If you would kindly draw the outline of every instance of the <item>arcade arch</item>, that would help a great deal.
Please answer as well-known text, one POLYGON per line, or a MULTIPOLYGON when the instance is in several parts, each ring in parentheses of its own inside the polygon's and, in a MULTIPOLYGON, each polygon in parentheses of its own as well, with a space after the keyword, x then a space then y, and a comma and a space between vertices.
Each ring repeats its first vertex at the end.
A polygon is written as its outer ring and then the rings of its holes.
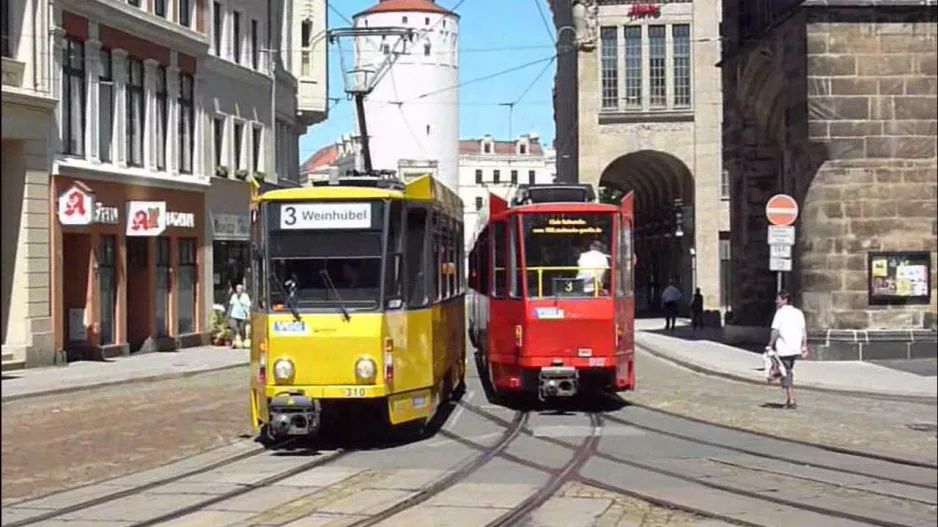
POLYGON ((688 300, 695 284, 694 259, 691 249, 695 247, 694 208, 695 185, 693 175, 685 163, 671 154, 655 150, 641 150, 620 156, 607 165, 600 177, 599 186, 635 194, 635 228, 634 243, 638 261, 635 270, 636 310, 655 311, 660 304, 660 294, 670 279, 675 279, 688 300), (677 225, 678 213, 683 220, 677 225))

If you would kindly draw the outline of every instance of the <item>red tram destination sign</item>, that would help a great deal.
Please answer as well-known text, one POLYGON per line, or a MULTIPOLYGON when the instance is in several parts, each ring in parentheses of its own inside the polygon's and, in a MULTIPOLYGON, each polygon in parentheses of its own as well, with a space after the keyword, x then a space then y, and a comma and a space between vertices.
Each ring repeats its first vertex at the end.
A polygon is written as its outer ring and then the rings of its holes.
POLYGON ((660 16, 660 6, 650 3, 634 3, 630 8, 628 15, 633 18, 637 18, 656 17, 660 16))

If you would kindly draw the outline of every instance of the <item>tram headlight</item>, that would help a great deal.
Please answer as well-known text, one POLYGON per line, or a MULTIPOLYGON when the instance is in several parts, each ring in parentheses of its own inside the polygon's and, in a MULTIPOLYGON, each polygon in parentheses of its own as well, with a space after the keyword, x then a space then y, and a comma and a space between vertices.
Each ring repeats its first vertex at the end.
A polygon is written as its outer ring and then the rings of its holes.
POLYGON ((292 377, 295 371, 293 362, 288 359, 278 359, 274 365, 274 376, 279 381, 283 381, 292 377))
POLYGON ((360 380, 367 380, 375 378, 377 370, 375 361, 370 358, 364 357, 366 358, 360 358, 355 364, 355 371, 356 377, 360 380))

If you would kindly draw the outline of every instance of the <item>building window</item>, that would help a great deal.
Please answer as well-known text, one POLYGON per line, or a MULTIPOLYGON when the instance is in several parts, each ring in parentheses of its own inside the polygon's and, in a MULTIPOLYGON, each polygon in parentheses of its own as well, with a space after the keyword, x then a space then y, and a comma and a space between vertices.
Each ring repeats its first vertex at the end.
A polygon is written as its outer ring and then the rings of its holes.
POLYGON ((500 183, 500 170, 497 169, 493 171, 493 183, 497 184, 500 183))
POLYGON ((730 200, 730 175, 729 170, 723 169, 721 173, 720 186, 720 195, 722 200, 730 200))
POLYGON ((164 17, 166 16, 166 0, 153 0, 154 12, 157 16, 164 17))
POLYGON ((177 334, 181 335, 195 332, 196 308, 196 289, 197 277, 196 273, 197 265, 197 249, 196 239, 190 238, 180 238, 178 242, 178 264, 177 275, 178 279, 177 292, 178 299, 177 304, 178 315, 177 320, 177 334))
POLYGON ((688 24, 672 25, 673 55, 673 62, 674 106, 679 107, 687 107, 691 105, 690 72, 690 28, 688 24))
POLYGON ((252 64, 253 69, 258 70, 260 61, 259 35, 258 30, 258 20, 251 20, 251 42, 252 64))
POLYGON ((477 212, 483 208, 484 201, 482 197, 476 197, 475 200, 475 208, 477 212))
POLYGON ((225 123, 224 118, 215 118, 213 122, 214 148, 214 152, 215 166, 217 167, 226 166, 223 162, 224 133, 225 127, 225 123))
POLYGON ((407 24, 408 22, 408 18, 407 16, 403 16, 402 19, 402 24, 407 24))
POLYGON ((130 58, 128 62, 129 72, 126 100, 127 104, 127 133, 128 137, 127 148, 127 163, 132 166, 143 166, 143 155, 145 112, 144 70, 142 61, 130 58))
POLYGON ((430 56, 431 52, 431 44, 428 42, 424 44, 424 56, 430 56))
POLYGON ((241 40, 241 14, 236 11, 233 14, 233 40, 232 44, 233 56, 233 61, 240 64, 242 59, 241 48, 242 43, 241 40))
POLYGON ((63 145, 65 154, 80 156, 84 155, 85 100, 85 66, 83 42, 67 37, 63 60, 63 110, 62 114, 63 130, 63 145))
POLYGON ((179 172, 187 174, 191 174, 193 170, 194 132, 194 80, 192 76, 187 74, 180 74, 179 112, 179 172))
POLYGON ((665 26, 659 25, 648 26, 649 48, 650 103, 650 106, 657 107, 666 106, 667 100, 666 73, 666 49, 665 26))
POLYGON ((236 170, 241 170, 244 165, 242 158, 244 124, 237 121, 234 125, 234 161, 236 170))
POLYGON ((179 24, 185 27, 190 27, 191 21, 191 7, 190 0, 179 0, 178 5, 178 18, 179 24))
POLYGON ((618 104, 618 68, 617 51, 618 47, 617 38, 617 29, 614 27, 602 27, 601 32, 601 76, 602 98, 602 109, 608 110, 617 108, 618 104))
POLYGON ((262 138, 262 128, 258 126, 252 127, 252 153, 253 173, 258 174, 260 171, 260 165, 262 138))
POLYGON ((481 169, 477 169, 476 171, 475 169, 475 180, 476 184, 483 184, 483 172, 481 169))
POLYGON ((2 56, 4 57, 13 58, 11 39, 11 31, 12 29, 10 19, 10 2, 13 0, 2 0, 2 4, 0 4, 0 17, 2 17, 2 36, 0 36, 2 40, 2 56))
POLYGON ((156 127, 156 165, 159 170, 166 170, 166 142, 168 118, 168 98, 166 68, 163 66, 159 66, 156 71, 156 105, 157 117, 155 125, 156 127))
POLYGON ((516 170, 511 170, 510 172, 510 176, 511 184, 516 185, 518 182, 518 171, 516 170))
POLYGON ((536 180, 536 171, 534 170, 529 170, 528 175, 529 184, 535 184, 536 180))
POLYGON ((213 2, 213 29, 214 47, 215 55, 221 57, 222 55, 223 18, 222 5, 218 2, 213 2))
POLYGON ((524 144, 520 144, 519 147, 519 154, 523 155, 527 153, 527 146, 524 144))
POLYGON ((487 154, 491 153, 492 149, 491 147, 491 143, 487 142, 486 141, 483 145, 483 152, 487 154))
POLYGON ((100 345, 115 344, 115 332, 116 286, 116 235, 100 235, 97 258, 99 285, 100 345))
POLYGON ((100 57, 101 72, 99 76, 99 99, 98 103, 99 119, 99 157, 101 161, 109 163, 112 159, 112 143, 114 119, 114 86, 112 72, 112 58, 111 51, 107 49, 101 49, 100 57))
POLYGON ((641 26, 626 26, 625 31, 625 103, 627 108, 642 108, 642 63, 643 59, 642 44, 642 30, 641 26))

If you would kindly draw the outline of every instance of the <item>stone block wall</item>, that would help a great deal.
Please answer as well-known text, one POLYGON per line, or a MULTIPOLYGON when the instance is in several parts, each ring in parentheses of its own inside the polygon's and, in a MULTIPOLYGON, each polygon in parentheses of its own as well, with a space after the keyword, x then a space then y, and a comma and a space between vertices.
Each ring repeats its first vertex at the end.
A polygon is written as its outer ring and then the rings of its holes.
POLYGON ((938 260, 938 193, 938 74, 938 35, 935 16, 923 7, 889 11, 856 8, 809 11, 806 18, 807 54, 807 108, 809 141, 826 145, 825 159, 815 174, 800 174, 804 191, 797 256, 800 269, 799 288, 809 327, 816 329, 891 329, 922 328, 925 314, 935 310, 938 260), (867 253, 882 250, 927 250, 932 252, 932 306, 870 306, 868 302, 867 253))

